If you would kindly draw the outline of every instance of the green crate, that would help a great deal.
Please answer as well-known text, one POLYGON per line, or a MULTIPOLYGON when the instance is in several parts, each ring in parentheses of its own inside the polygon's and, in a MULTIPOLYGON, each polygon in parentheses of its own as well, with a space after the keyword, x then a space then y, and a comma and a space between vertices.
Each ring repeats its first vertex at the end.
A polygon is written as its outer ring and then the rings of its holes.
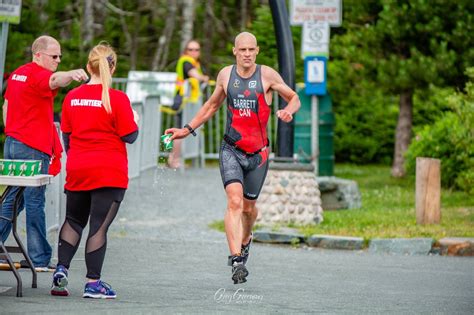
POLYGON ((30 176, 39 175, 41 168, 41 161, 37 160, 16 160, 0 159, 0 170, 2 175, 11 176, 30 176))

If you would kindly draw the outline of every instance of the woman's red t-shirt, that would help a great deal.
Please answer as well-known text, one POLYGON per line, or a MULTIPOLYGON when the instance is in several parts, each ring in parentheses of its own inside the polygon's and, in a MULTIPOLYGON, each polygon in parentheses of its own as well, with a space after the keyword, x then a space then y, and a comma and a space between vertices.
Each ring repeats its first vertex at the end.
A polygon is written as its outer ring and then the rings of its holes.
POLYGON ((66 180, 65 189, 73 191, 89 190, 106 187, 128 188, 128 164, 126 146, 121 138, 139 129, 134 121, 130 100, 125 93, 109 88, 110 101, 112 113, 108 114, 102 104, 101 98, 102 88, 101 83, 92 85, 83 85, 71 91, 67 94, 63 103, 61 129, 63 133, 70 133, 69 149, 67 153, 66 174, 66 180))

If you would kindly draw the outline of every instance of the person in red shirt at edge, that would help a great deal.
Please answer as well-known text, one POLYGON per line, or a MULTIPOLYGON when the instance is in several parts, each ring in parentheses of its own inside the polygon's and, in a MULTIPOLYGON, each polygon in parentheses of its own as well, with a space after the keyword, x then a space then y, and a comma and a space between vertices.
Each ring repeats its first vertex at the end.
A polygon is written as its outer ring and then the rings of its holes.
MULTIPOLYGON (((50 166, 50 159, 59 162, 62 149, 53 120, 53 102, 59 88, 67 86, 73 81, 81 81, 89 79, 86 73, 83 69, 55 72, 61 60, 61 48, 59 42, 52 37, 44 35, 37 38, 32 45, 32 62, 26 64, 13 71, 8 80, 3 109, 3 120, 5 127, 6 140, 4 146, 4 159, 35 160, 41 160, 41 174, 51 173, 56 176, 60 169, 59 165, 53 170, 50 166)), ((24 191, 18 207, 19 212, 26 208, 26 225, 28 254, 34 266, 37 271, 54 271, 55 266, 51 264, 52 249, 47 240, 45 217, 45 186, 39 187, 27 187, 24 191)), ((0 215, 8 218, 12 218, 13 202, 18 190, 17 186, 7 194, 1 208, 0 215)), ((0 219, 0 230, 3 242, 7 239, 11 229, 11 223, 0 219)), ((30 265, 26 261, 20 261, 23 267, 30 265)))
POLYGON ((66 154, 67 154, 65 191, 67 196, 66 209, 66 217, 60 231, 58 247, 58 264, 54 274, 51 295, 68 296, 69 292, 67 288, 68 280, 68 269, 80 243, 82 232, 89 219, 89 231, 85 248, 85 260, 87 269, 86 282, 83 297, 90 298, 115 298, 116 294, 112 287, 101 280, 101 271, 106 251, 107 232, 118 211, 128 185, 128 164, 126 143, 133 143, 138 137, 138 116, 132 109, 130 101, 125 93, 111 88, 112 76, 117 66, 117 55, 111 47, 104 43, 100 43, 89 52, 87 70, 92 78, 89 82, 69 92, 64 99, 61 126, 66 154))
POLYGON ((277 117, 287 123, 293 119, 293 115, 300 107, 300 101, 297 94, 285 84, 278 72, 267 66, 255 64, 259 49, 255 36, 247 31, 236 36, 233 51, 237 64, 224 67, 218 74, 215 90, 210 98, 203 106, 192 120, 181 129, 173 128, 166 130, 165 133, 173 133, 171 139, 181 139, 191 134, 196 135, 195 130, 213 116, 221 106, 223 101, 227 99, 227 122, 223 141, 221 146, 219 159, 221 176, 227 197, 227 210, 224 218, 225 230, 230 252, 228 263, 232 268, 232 279, 235 284, 246 282, 248 271, 246 267, 252 236, 251 232, 258 213, 256 206, 256 202, 264 182, 268 168, 269 145, 266 128, 271 110, 269 106, 272 102, 272 94, 274 90, 288 103, 286 107, 276 112, 277 117))

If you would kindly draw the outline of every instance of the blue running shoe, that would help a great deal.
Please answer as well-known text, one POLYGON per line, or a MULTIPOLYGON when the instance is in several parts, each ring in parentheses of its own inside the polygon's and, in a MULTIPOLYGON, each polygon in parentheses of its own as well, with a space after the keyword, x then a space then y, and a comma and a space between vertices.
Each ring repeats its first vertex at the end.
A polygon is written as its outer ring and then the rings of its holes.
POLYGON ((85 286, 83 297, 86 298, 107 299, 114 299, 116 298, 116 294, 115 292, 110 285, 106 283, 101 280, 98 280, 94 282, 88 282, 85 286))
POLYGON ((56 296, 68 296, 69 292, 67 288, 68 280, 67 275, 68 277, 68 272, 66 268, 62 265, 58 265, 53 275, 53 281, 51 291, 50 290, 51 295, 56 296))

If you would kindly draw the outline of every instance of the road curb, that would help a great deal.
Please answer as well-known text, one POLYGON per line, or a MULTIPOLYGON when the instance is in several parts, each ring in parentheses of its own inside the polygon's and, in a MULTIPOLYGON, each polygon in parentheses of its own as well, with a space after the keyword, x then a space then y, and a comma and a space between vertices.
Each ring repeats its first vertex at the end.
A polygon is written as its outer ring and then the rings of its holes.
POLYGON ((296 229, 285 228, 276 231, 263 229, 254 232, 254 241, 263 243, 276 244, 289 244, 293 245, 300 244, 306 244, 307 246, 319 248, 341 250, 366 250, 370 253, 377 254, 402 255, 433 255, 474 257, 474 238, 451 237, 447 237, 437 241, 432 238, 391 238, 387 239, 375 238, 367 241, 360 237, 329 235, 321 235, 317 234, 307 237, 299 233, 296 229))
POLYGON ((474 238, 452 237, 447 237, 442 239, 441 239, 434 244, 434 249, 439 250, 439 254, 443 255, 454 256, 474 256, 474 238))
POLYGON ((258 230, 253 233, 253 240, 257 242, 277 244, 295 244, 304 243, 305 239, 304 235, 294 232, 281 232, 266 230, 258 230))
POLYGON ((370 253, 385 254, 408 255, 427 255, 431 252, 433 244, 435 243, 435 240, 431 238, 392 238, 390 239, 372 239, 369 244, 368 251, 370 253))
POLYGON ((358 250, 364 249, 364 239, 360 237, 332 236, 334 235, 313 235, 306 239, 306 243, 310 246, 314 247, 318 247, 332 249, 358 250))

